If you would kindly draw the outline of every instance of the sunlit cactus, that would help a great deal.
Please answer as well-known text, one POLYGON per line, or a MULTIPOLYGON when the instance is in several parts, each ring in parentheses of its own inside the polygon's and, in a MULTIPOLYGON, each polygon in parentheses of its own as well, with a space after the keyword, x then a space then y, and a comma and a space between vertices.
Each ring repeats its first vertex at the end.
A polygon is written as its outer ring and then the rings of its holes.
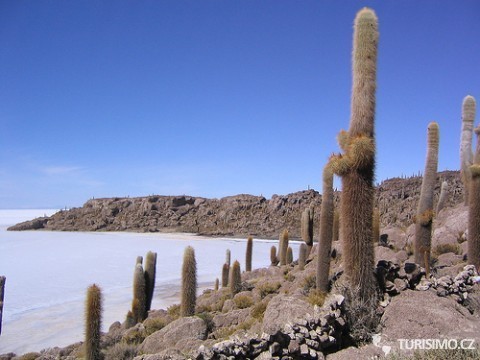
POLYGON ((148 313, 149 309, 150 311, 153 298, 154 290, 155 286, 156 270, 157 257, 157 253, 149 251, 146 256, 144 276, 145 276, 146 286, 146 312, 148 313))
POLYGON ((291 264, 293 261, 293 249, 289 246, 287 249, 286 263, 289 264, 291 264))
POLYGON ((434 197, 434 189, 437 175, 439 140, 439 128, 437 122, 432 122, 428 125, 427 154, 425 166, 425 171, 423 176, 420 197, 417 210, 415 230, 415 262, 424 266, 428 269, 430 262, 432 224, 434 213, 433 207, 434 197))
POLYGON ((469 182, 471 178, 470 167, 473 163, 472 141, 473 133, 474 121, 476 110, 476 102, 474 97, 469 95, 464 98, 462 105, 462 124, 460 146, 461 178, 464 185, 464 199, 465 205, 469 204, 468 198, 469 196, 469 182))
POLYGON ((232 266, 231 268, 229 281, 232 297, 236 294, 241 291, 241 272, 240 263, 237 261, 235 261, 232 266))
POLYGON ((279 248, 279 257, 280 265, 286 265, 287 263, 287 253, 289 238, 288 230, 286 228, 282 233, 280 237, 279 248))
POLYGON ((470 168, 471 177, 470 184, 469 206, 468 227, 468 250, 467 257, 468 263, 474 265, 480 273, 480 126, 475 129, 477 141, 473 165, 470 168))
POLYGON ((303 242, 300 246, 299 251, 299 255, 298 262, 299 270, 304 270, 305 265, 307 256, 307 250, 308 252, 307 245, 304 243, 303 242))
POLYGON ((301 221, 301 234, 302 238, 307 246, 307 253, 309 254, 313 245, 313 232, 314 214, 314 210, 313 206, 307 208, 302 212, 301 221))
POLYGON ((87 289, 87 293, 85 309, 85 356, 86 360, 100 360, 101 358, 100 344, 101 336, 102 310, 102 297, 101 290, 95 283, 87 289))
POLYGON ((197 285, 196 264, 195 254, 194 249, 189 245, 185 250, 183 259, 182 274, 181 304, 181 316, 184 317, 192 316, 195 314, 196 296, 197 285))
POLYGON ((316 281, 316 289, 324 292, 328 292, 330 265, 331 251, 333 235, 334 208, 333 191, 333 174, 327 164, 324 168, 323 173, 323 190, 320 217, 320 239, 317 248, 317 258, 316 281))
POLYGON ((333 155, 330 159, 329 166, 334 173, 342 178, 341 211, 341 234, 343 238, 345 274, 352 287, 359 289, 359 294, 362 300, 370 299, 374 293, 375 287, 373 274, 374 260, 372 221, 374 202, 375 148, 374 127, 375 113, 376 71, 378 36, 378 23, 377 18, 373 10, 365 8, 357 13, 354 26, 353 63, 353 78, 350 125, 348 132, 344 131, 340 132, 338 139, 339 144, 344 153, 340 155, 333 155))
POLYGON ((134 273, 133 286, 133 294, 132 309, 133 317, 136 323, 142 322, 146 317, 146 307, 147 303, 146 288, 146 284, 143 267, 140 263, 137 263, 135 267, 134 273))

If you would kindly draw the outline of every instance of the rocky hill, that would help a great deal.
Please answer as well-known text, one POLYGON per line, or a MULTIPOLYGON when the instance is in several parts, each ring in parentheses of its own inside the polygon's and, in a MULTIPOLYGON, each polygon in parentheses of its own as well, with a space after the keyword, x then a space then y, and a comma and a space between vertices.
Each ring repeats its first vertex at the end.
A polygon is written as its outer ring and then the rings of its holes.
MULTIPOLYGON (((123 231, 146 232, 183 232, 217 236, 246 236, 250 235, 261 238, 275 238, 285 228, 289 229, 292 238, 299 238, 301 213, 307 207, 312 205, 316 209, 314 222, 318 225, 321 196, 316 190, 306 190, 286 195, 273 195, 271 200, 261 196, 245 195, 230 196, 219 199, 211 199, 189 196, 154 196, 131 198, 114 198, 92 199, 86 202, 83 207, 59 212, 50 217, 40 218, 13 226, 8 230, 33 230, 40 229, 62 231, 123 231)), ((411 177, 409 178, 395 178, 384 181, 377 187, 377 205, 380 211, 382 224, 407 226, 412 223, 419 197, 422 177, 411 177)), ((449 183, 448 207, 462 202, 463 190, 458 171, 446 171, 438 174, 436 193, 437 198, 443 179, 449 183)), ((336 202, 338 206, 339 193, 336 193, 336 202)))

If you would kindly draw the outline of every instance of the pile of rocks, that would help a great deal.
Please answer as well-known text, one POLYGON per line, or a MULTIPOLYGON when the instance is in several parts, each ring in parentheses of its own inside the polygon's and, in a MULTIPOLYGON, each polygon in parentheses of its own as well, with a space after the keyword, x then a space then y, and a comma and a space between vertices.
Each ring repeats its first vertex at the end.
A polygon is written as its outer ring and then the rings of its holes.
POLYGON ((294 359, 298 358, 307 359, 324 359, 324 353, 335 348, 339 348, 346 330, 346 325, 344 303, 345 298, 341 295, 330 295, 321 308, 315 306, 314 314, 298 322, 285 324, 284 328, 274 334, 263 333, 261 337, 236 336, 231 339, 220 342, 208 348, 201 345, 197 359, 256 359, 294 359))

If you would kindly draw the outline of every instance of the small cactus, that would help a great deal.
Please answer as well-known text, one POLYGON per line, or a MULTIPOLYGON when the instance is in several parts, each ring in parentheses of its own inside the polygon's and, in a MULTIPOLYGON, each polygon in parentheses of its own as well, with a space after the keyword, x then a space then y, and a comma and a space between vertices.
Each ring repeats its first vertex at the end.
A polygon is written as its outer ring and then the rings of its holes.
POLYGON ((155 285, 156 269, 157 257, 157 253, 149 251, 146 256, 144 276, 145 276, 146 286, 146 312, 148 313, 149 309, 150 311, 153 298, 154 291, 155 285))
POLYGON ((447 202, 448 194, 448 185, 447 181, 443 181, 441 187, 439 198, 436 209, 436 214, 438 214, 445 206, 447 202))
POLYGON ((307 254, 307 245, 304 243, 303 242, 300 246, 299 251, 299 255, 298 262, 299 270, 304 270, 307 254))
POLYGON ((147 299, 146 292, 146 285, 143 267, 140 263, 137 263, 135 267, 133 285, 133 294, 132 309, 133 317, 136 323, 143 322, 146 317, 146 303, 147 299))
MULTIPOLYGON (((126 318, 124 324, 125 329, 128 329, 134 326, 135 326, 136 323, 134 319, 132 311, 129 310, 127 313, 126 318)), ((132 304, 132 307, 134 307, 138 306, 138 300, 133 300, 136 301, 137 305, 136 304, 132 304)))
POLYGON ((218 291, 219 289, 219 280, 220 279, 216 278, 214 287, 214 291, 218 291))
POLYGON ((143 257, 141 256, 137 256, 136 260, 136 264, 139 264, 143 266, 143 257))
POLYGON ((241 274, 240 263, 237 261, 235 261, 232 266, 230 272, 230 277, 229 281, 232 297, 236 294, 241 291, 241 274))
POLYGON ((279 255, 280 265, 286 265, 287 263, 287 252, 289 239, 289 235, 288 230, 285 229, 282 233, 280 237, 279 248, 279 255))
POLYGON ((230 249, 227 249, 226 252, 226 259, 225 263, 230 267, 231 263, 231 253, 230 249))
POLYGON ((313 232, 314 214, 314 210, 313 206, 310 206, 303 211, 301 219, 301 234, 302 238, 307 246, 307 253, 309 254, 313 245, 313 232))
POLYGON ((293 261, 293 249, 289 246, 287 249, 286 263, 289 264, 291 264, 293 261))
POLYGON ((272 246, 270 250, 270 256, 271 266, 277 266, 279 262, 279 260, 277 256, 277 250, 275 246, 272 246))
POLYGON ((252 237, 248 237, 247 243, 246 254, 246 266, 245 270, 246 272, 250 272, 252 269, 252 259, 253 245, 253 241, 252 237))
POLYGON ((230 267, 229 266, 226 262, 222 267, 222 288, 224 288, 228 286, 229 278, 230 267))
POLYGON ((181 316, 184 317, 193 316, 195 312, 196 298, 197 283, 196 266, 195 254, 194 249, 189 245, 185 250, 183 259, 182 274, 181 308, 181 316))
POLYGON ((102 298, 101 289, 95 284, 93 284, 87 289, 87 293, 85 311, 85 356, 86 360, 101 360, 100 343, 101 336, 102 298))

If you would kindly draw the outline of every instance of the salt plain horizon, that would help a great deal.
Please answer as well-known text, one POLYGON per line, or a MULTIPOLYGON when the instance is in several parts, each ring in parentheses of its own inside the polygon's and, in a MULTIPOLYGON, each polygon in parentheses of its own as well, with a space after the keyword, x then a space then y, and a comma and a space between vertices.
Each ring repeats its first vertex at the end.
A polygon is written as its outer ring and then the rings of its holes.
MULTIPOLYGON (((0 354, 10 352, 21 354, 57 346, 62 347, 83 340, 84 322, 84 300, 87 287, 95 282, 101 287, 104 299, 102 332, 107 330, 114 321, 123 321, 131 305, 133 273, 136 257, 140 255, 144 256, 148 250, 158 252, 156 283, 152 309, 162 309, 179 302, 180 294, 181 265, 185 246, 193 246, 195 250, 199 288, 197 294, 201 294, 204 289, 213 288, 215 279, 220 277, 226 249, 230 249, 233 262, 236 258, 244 269, 246 239, 212 238, 193 234, 173 233, 83 232, 62 232, 40 231, 7 232, 7 227, 19 222, 45 215, 50 215, 59 210, 45 209, 30 210, 0 210, 0 275, 6 275, 5 297, 2 332, 0 336, 0 354)), ((269 257, 272 240, 254 240, 253 269, 270 265, 269 257)), ((299 242, 292 242, 294 252, 298 253, 299 242)))

